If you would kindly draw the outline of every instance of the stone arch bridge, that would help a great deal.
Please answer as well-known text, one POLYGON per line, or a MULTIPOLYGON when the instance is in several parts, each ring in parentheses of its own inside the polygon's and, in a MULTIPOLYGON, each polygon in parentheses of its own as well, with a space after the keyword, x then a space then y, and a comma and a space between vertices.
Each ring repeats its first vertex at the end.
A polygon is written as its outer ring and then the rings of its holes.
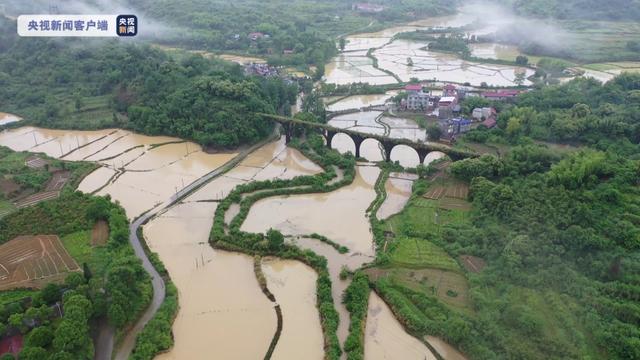
POLYGON ((286 143, 289 143, 294 133, 296 126, 307 126, 321 130, 329 148, 332 140, 335 135, 340 133, 345 134, 351 138, 355 145, 355 156, 360 157, 360 146, 366 139, 375 139, 381 144, 385 151, 385 160, 390 162, 390 156, 393 148, 399 145, 405 145, 414 149, 417 153, 421 165, 429 153, 434 152, 441 152, 448 155, 453 161, 480 156, 476 153, 455 149, 442 145, 416 142, 407 139, 393 138, 385 136, 360 132, 347 129, 339 128, 325 124, 309 122, 287 117, 270 114, 261 113, 260 115, 271 119, 281 124, 284 128, 286 143))

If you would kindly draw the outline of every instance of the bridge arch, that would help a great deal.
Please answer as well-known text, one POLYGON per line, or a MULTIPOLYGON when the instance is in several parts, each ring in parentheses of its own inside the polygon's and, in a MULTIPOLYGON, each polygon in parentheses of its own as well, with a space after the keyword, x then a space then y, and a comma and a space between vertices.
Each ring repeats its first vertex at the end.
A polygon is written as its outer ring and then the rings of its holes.
POLYGON ((356 156, 359 155, 359 148, 355 142, 349 134, 341 132, 335 132, 329 136, 325 136, 326 141, 329 148, 334 149, 342 153, 350 152, 352 154, 356 156))
POLYGON ((389 154, 388 161, 398 161, 402 166, 407 167, 416 167, 420 162, 421 158, 417 151, 410 146, 401 144, 393 145, 389 154))
POLYGON ((386 160, 384 147, 380 141, 374 138, 365 138, 360 146, 360 156, 374 162, 386 160))
POLYGON ((430 151, 426 156, 422 163, 425 166, 436 160, 443 158, 447 156, 446 154, 440 151, 430 151))

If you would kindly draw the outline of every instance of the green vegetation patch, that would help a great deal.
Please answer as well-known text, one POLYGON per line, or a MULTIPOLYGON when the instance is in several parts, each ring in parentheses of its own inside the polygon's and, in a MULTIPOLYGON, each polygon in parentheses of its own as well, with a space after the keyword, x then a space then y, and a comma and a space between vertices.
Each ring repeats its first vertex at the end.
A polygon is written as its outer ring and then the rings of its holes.
POLYGON ((424 295, 436 298, 444 304, 448 305, 451 309, 458 310, 471 314, 472 312, 468 281, 461 273, 453 271, 447 271, 435 268, 425 268, 419 269, 396 267, 388 268, 371 268, 364 271, 374 281, 384 278, 396 287, 406 288, 424 295), (451 296, 451 291, 457 296, 451 296))
POLYGON ((395 239, 390 254, 390 259, 392 264, 405 267, 417 268, 428 267, 453 271, 461 271, 458 263, 446 253, 443 249, 429 241, 424 239, 405 237, 401 237, 395 239))

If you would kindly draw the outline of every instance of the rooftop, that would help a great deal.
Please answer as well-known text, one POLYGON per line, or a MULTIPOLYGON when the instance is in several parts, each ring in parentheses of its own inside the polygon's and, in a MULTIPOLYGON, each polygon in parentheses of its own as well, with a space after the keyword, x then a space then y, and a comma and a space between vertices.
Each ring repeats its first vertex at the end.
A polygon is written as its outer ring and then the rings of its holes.
POLYGON ((483 92, 482 95, 484 97, 513 97, 517 95, 522 91, 518 90, 501 90, 499 91, 487 92, 483 92))
POLYGON ((418 84, 409 84, 405 86, 405 90, 410 91, 421 91, 422 89, 422 85, 418 84))
POLYGON ((456 99, 455 97, 451 96, 447 96, 445 97, 441 97, 439 101, 442 103, 450 102, 454 102, 456 99))

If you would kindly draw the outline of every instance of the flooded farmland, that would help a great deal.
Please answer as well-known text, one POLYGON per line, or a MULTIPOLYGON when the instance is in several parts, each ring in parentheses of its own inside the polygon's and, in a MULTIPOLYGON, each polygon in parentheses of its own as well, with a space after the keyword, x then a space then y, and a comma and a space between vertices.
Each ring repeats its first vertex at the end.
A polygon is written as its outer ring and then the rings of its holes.
POLYGON ((263 357, 276 329, 276 318, 272 303, 263 295, 253 272, 253 258, 246 255, 215 250, 208 244, 208 237, 217 203, 186 203, 177 205, 153 220, 144 227, 145 238, 151 250, 158 253, 178 290, 180 308, 173 325, 174 347, 167 353, 160 355, 157 359, 207 359, 211 353, 232 354, 238 359, 253 359, 263 357))
POLYGON ((406 333, 387 305, 375 292, 371 292, 369 299, 369 304, 365 332, 365 345, 364 358, 367 360, 390 359, 417 360, 435 360, 437 359, 425 344, 424 344, 417 339, 406 333))
POLYGON ((412 193, 413 182, 416 180, 417 176, 412 176, 412 174, 403 174, 391 173, 385 184, 385 188, 387 196, 378 210, 377 215, 378 219, 386 219, 395 214, 400 213, 408 201, 412 193))
POLYGON ((275 297, 277 303, 281 306, 283 319, 283 329, 279 340, 272 355, 274 359, 299 359, 320 360, 324 358, 324 352, 323 348, 324 342, 318 311, 316 307, 316 273, 309 267, 297 261, 273 259, 265 259, 261 265, 266 279, 268 287, 275 297))
POLYGON ((359 268, 364 264, 374 260, 374 256, 368 256, 351 252, 352 253, 341 254, 333 247, 316 239, 304 237, 292 237, 291 242, 301 248, 310 250, 326 258, 328 263, 329 274, 332 282, 332 295, 340 320, 337 332, 338 339, 342 345, 347 338, 350 319, 348 311, 342 302, 342 295, 344 291, 350 283, 350 279, 341 280, 339 274, 343 267, 353 271, 359 268))
POLYGON ((105 166, 102 166, 86 176, 78 187, 78 191, 79 190, 85 193, 91 193, 106 185, 117 173, 115 170, 105 166))
POLYGON ((23 120, 19 116, 7 113, 1 112, 0 113, 0 126, 15 122, 17 122, 23 120))
POLYGON ((341 111, 349 109, 359 109, 365 107, 383 105, 392 97, 398 94, 400 92, 392 90, 382 94, 358 95, 354 95, 343 98, 327 106, 327 111, 341 111))
MULTIPOLYGON (((402 26, 394 27, 377 32, 356 34, 346 38, 347 43, 344 51, 327 64, 325 82, 336 84, 345 84, 353 82, 367 82, 378 85, 397 83, 399 81, 407 82, 412 78, 423 80, 435 80, 443 82, 468 83, 477 87, 483 82, 491 86, 514 86, 516 75, 521 73, 528 77, 533 74, 533 70, 527 68, 507 65, 484 64, 462 60, 458 56, 426 50, 428 42, 401 40, 393 37, 399 33, 431 28, 461 27, 470 24, 480 18, 473 6, 464 6, 457 15, 426 19, 402 26), (368 49, 376 49, 370 54, 377 59, 378 67, 373 67, 373 60, 367 54, 368 49), (411 57, 412 66, 407 62, 411 57)), ((496 24, 473 29, 469 34, 480 35, 496 31, 496 24)), ((524 84, 530 84, 527 79, 524 84)))
MULTIPOLYGON (((237 166, 227 173, 215 179, 178 204, 156 218, 144 227, 145 238, 151 249, 159 254, 179 292, 180 308, 173 327, 175 345, 168 353, 161 355, 159 359, 207 359, 211 353, 232 354, 234 359, 256 359, 264 356, 276 329, 276 317, 273 305, 262 293, 253 271, 253 258, 242 254, 227 252, 214 249, 209 245, 208 240, 217 203, 209 201, 222 199, 237 185, 257 178, 282 178, 319 172, 320 168, 301 155, 297 150, 285 147, 283 139, 263 146, 248 156, 237 166)), ((298 262, 275 262, 263 265, 271 289, 282 309, 285 323, 275 354, 296 354, 301 350, 297 335, 302 325, 309 336, 302 349, 315 348, 316 357, 323 358, 323 338, 315 303, 315 272, 298 262), (310 326, 309 320, 314 320, 318 326, 310 326), (304 306, 298 302, 304 298, 304 306)))
POLYGON ((80 160, 97 161, 112 169, 98 168, 93 174, 89 174, 80 185, 79 189, 92 192, 106 184, 97 194, 102 195, 108 194, 125 208, 128 217, 132 219, 165 200, 187 185, 233 158, 236 153, 206 154, 198 144, 183 141, 177 138, 160 136, 156 137, 136 134, 124 130, 110 129, 92 131, 56 130, 31 127, 6 130, 0 134, 0 144, 17 151, 42 152, 52 157, 68 160, 80 160), (119 173, 114 177, 114 170, 119 173))
POLYGON ((329 193, 280 196, 263 199, 254 204, 241 228, 243 231, 263 233, 270 228, 279 229, 284 235, 304 235, 314 233, 318 233, 327 237, 340 244, 348 247, 353 252, 369 255, 374 255, 373 240, 368 220, 365 216, 365 211, 376 195, 373 187, 380 171, 377 167, 365 166, 358 166, 356 176, 352 184, 329 193))

